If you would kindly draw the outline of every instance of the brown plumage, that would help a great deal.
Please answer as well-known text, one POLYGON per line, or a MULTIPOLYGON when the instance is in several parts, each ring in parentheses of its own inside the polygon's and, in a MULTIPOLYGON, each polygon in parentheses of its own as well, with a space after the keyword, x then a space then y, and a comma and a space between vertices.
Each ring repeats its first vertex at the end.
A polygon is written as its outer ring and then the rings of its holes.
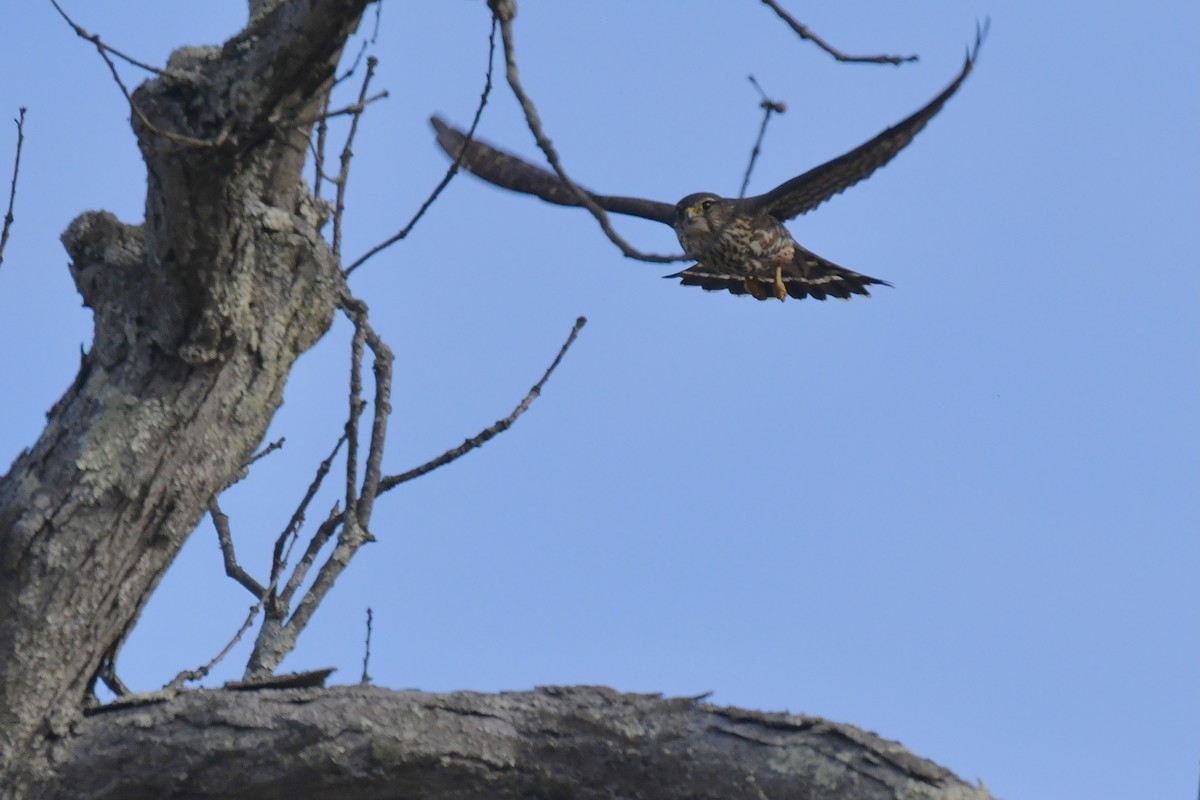
MULTIPOLYGON (((675 231, 687 257, 699 263, 667 278, 679 278, 682 284, 752 296, 758 299, 812 296, 820 300, 870 294, 866 286, 889 283, 841 267, 799 246, 782 222, 807 212, 870 175, 895 157, 943 107, 971 73, 987 27, 981 29, 958 77, 931 102, 901 122, 845 154, 752 198, 730 199, 710 193, 691 194, 674 205, 641 198, 586 193, 597 205, 609 212, 637 216, 670 225, 675 231)), ((470 172, 498 186, 566 206, 581 206, 578 196, 557 175, 474 139, 468 143, 464 134, 436 117, 430 118, 441 148, 454 159, 467 144, 460 165, 470 172)))

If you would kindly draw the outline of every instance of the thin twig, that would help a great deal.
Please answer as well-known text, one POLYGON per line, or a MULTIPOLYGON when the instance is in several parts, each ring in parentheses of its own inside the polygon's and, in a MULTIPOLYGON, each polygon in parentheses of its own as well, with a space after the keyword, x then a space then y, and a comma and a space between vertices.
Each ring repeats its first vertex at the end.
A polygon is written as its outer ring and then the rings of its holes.
POLYGON ((168 72, 138 60, 102 42, 99 36, 89 33, 70 18, 55 0, 50 0, 53 6, 79 37, 91 42, 103 50, 110 52, 114 55, 132 65, 160 76, 167 76, 168 72))
MULTIPOLYGON (((388 239, 373 247, 346 268, 344 272, 347 276, 372 257, 407 236, 456 174, 465 155, 466 150, 465 145, 444 176, 407 224, 397 233, 388 239)), ((483 90, 470 127, 466 135, 466 142, 470 143, 472 139, 491 91, 492 83, 497 20, 494 16, 489 38, 488 66, 483 90)))
POLYGON ((186 670, 179 673, 162 688, 166 689, 180 689, 184 682, 201 680, 208 675, 215 666, 226 657, 250 628, 263 604, 261 598, 258 603, 251 607, 245 620, 242 625, 223 649, 206 664, 194 670, 186 670))
POLYGON ((758 91, 761 97, 760 107, 764 109, 764 114, 758 135, 752 150, 748 164, 739 193, 739 198, 744 197, 756 161, 761 151, 761 146, 770 117, 774 113, 785 113, 786 105, 781 101, 770 100, 752 74, 748 79, 758 91))
POLYGON ((122 80, 114 63, 108 54, 110 51, 132 64, 164 76, 170 74, 130 58, 105 45, 97 35, 90 34, 71 19, 55 0, 50 0, 59 13, 80 37, 94 44, 136 117, 152 133, 179 144, 195 147, 211 148, 220 147, 227 141, 231 131, 232 117, 219 132, 217 136, 211 139, 199 139, 159 128, 151 123, 133 99, 131 94, 122 80))
MULTIPOLYGON (((352 352, 351 402, 360 414, 365 404, 360 400, 362 344, 371 348, 375 391, 371 438, 368 447, 362 484, 354 498, 356 480, 354 471, 347 467, 347 500, 346 509, 357 523, 366 528, 369 524, 381 475, 381 467, 386 437, 387 424, 391 411, 390 398, 394 355, 370 324, 367 305, 362 301, 352 297, 347 288, 340 304, 342 310, 354 324, 356 330, 352 352)), ((347 431, 351 447, 348 459, 356 462, 358 414, 352 412, 354 431, 347 431)))
POLYGON ((447 451, 431 461, 399 475, 389 476, 381 480, 380 493, 430 472, 453 461, 484 444, 492 438, 510 428, 517 418, 523 414, 540 394, 542 389, 577 337, 580 331, 587 321, 585 317, 579 317, 555 358, 541 378, 509 415, 460 445, 447 451))
POLYGON ((0 264, 2 264, 4 250, 10 235, 10 230, 15 218, 13 213, 19 173, 20 162, 24 139, 23 132, 23 126, 27 108, 19 107, 19 117, 14 119, 17 129, 17 141, 15 151, 14 164, 7 210, 4 219, 2 231, 0 231, 0 264))
POLYGON ((245 466, 248 467, 275 451, 281 449, 284 445, 286 440, 285 437, 281 437, 253 456, 248 460, 245 466))
POLYGON ((331 100, 331 92, 326 92, 323 99, 321 115, 317 121, 317 129, 316 142, 313 148, 314 162, 314 183, 313 194, 314 198, 321 198, 321 183, 325 177, 324 170, 325 145, 328 129, 328 118, 327 114, 331 100))
POLYGON ((392 353, 370 326, 366 304, 347 295, 342 301, 342 310, 356 325, 352 355, 350 414, 346 427, 347 452, 345 510, 339 515, 332 514, 319 528, 280 597, 290 606, 291 597, 303 579, 296 576, 308 570, 320 549, 340 523, 341 528, 336 545, 294 610, 281 633, 282 640, 289 644, 294 642, 326 594, 361 546, 375 540, 368 530, 374 501, 379 489, 387 422, 391 409, 390 404, 392 353), (361 363, 364 344, 372 350, 375 390, 373 423, 361 487, 357 485, 358 420, 365 405, 361 398, 361 363))
POLYGON ((345 434, 347 438, 347 460, 345 472, 345 496, 344 503, 346 516, 354 520, 357 513, 357 501, 358 421, 367 404, 361 398, 362 385, 361 374, 361 366, 364 353, 366 326, 355 321, 355 330, 352 338, 349 404, 349 411, 345 425, 345 434))
POLYGON ((780 7, 775 0, 760 0, 766 5, 772 9, 782 20, 786 22, 801 39, 810 41, 840 62, 869 63, 883 63, 897 65, 908 62, 914 62, 918 60, 918 55, 900 56, 883 55, 869 56, 850 56, 838 50, 827 43, 815 34, 806 26, 796 20, 780 7))
POLYGON ((361 115, 366 107, 378 101, 389 98, 390 94, 386 89, 369 97, 363 98, 352 104, 333 111, 327 110, 327 106, 318 114, 307 117, 296 119, 286 124, 298 127, 303 127, 334 117, 350 115, 361 115))
POLYGON ((289 578, 277 596, 276 601, 284 613, 290 606, 292 597, 299 588, 320 551, 344 521, 345 515, 336 505, 317 529, 289 578))
POLYGON ((276 585, 284 568, 285 568, 298 532, 304 521, 307 508, 317 493, 325 477, 330 470, 334 459, 347 439, 344 431, 329 455, 321 463, 313 480, 285 528, 277 539, 273 553, 270 583, 272 588, 276 585))
POLYGON ((351 515, 343 514, 341 529, 333 550, 318 571, 311 585, 298 602, 282 631, 278 641, 283 645, 280 649, 284 652, 290 651, 301 633, 338 577, 348 565, 361 546, 375 540, 368 531, 351 515))
POLYGON ((368 670, 370 654, 372 631, 373 616, 372 609, 368 606, 366 618, 366 633, 365 646, 361 679, 361 684, 366 685, 370 683, 370 678, 368 670))
POLYGON ((536 107, 520 82, 512 33, 512 18, 515 13, 515 7, 512 0, 489 0, 489 6, 500 23, 502 40, 505 54, 507 80, 524 113, 528 126, 550 165, 563 183, 575 194, 579 201, 594 217, 607 237, 629 258, 656 263, 669 263, 686 259, 681 256, 667 256, 643 253, 630 245, 611 226, 607 213, 588 194, 571 180, 563 168, 558 155, 550 140, 544 133, 536 107))
POLYGON ((353 155, 352 148, 359 122, 366 104, 367 92, 378 62, 372 55, 367 62, 367 68, 361 88, 358 103, 353 106, 351 126, 340 159, 340 173, 334 181, 337 188, 333 220, 334 224, 333 233, 332 250, 335 257, 340 256, 340 252, 345 193, 348 183, 349 171, 353 155))
POLYGON ((350 68, 333 82, 335 86, 340 83, 349 78, 354 74, 358 67, 369 46, 375 44, 380 29, 381 17, 381 13, 383 4, 382 0, 378 0, 375 4, 375 17, 373 30, 370 37, 364 41, 350 68))

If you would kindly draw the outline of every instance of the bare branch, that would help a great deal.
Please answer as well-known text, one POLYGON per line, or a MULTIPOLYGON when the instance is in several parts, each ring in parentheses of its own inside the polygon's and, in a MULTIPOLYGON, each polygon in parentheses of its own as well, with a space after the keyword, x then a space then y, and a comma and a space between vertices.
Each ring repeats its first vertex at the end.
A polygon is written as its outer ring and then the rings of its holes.
POLYGON ((317 529, 292 573, 277 597, 278 604, 286 611, 290 604, 292 598, 307 576, 308 571, 311 567, 320 551, 344 521, 344 514, 336 505, 317 529))
POLYGON ((336 199, 333 220, 334 225, 333 232, 332 249, 335 257, 340 257, 341 236, 345 194, 348 183, 349 170, 352 159, 352 147, 362 113, 367 103, 367 90, 372 79, 378 62, 373 55, 367 60, 367 70, 360 91, 358 103, 351 107, 352 121, 340 159, 340 173, 333 181, 336 187, 336 199))
POLYGON ((15 151, 14 164, 10 190, 10 194, 7 211, 4 217, 3 227, 0 233, 0 264, 3 264, 3 253, 9 237, 12 224, 15 218, 13 212, 19 172, 20 161, 24 138, 23 133, 23 127, 26 111, 26 107, 19 107, 19 117, 14 119, 17 129, 17 141, 15 151))
MULTIPOLYGON (((307 508, 315 496, 332 465, 333 460, 347 439, 344 431, 327 458, 321 462, 314 478, 288 524, 277 539, 273 554, 270 586, 275 587, 286 564, 297 534, 305 519, 307 508)), ((297 583, 303 580, 302 575, 297 583)))
POLYGON ((390 94, 386 89, 369 97, 363 98, 352 104, 333 111, 329 111, 327 101, 321 113, 311 116, 297 119, 288 124, 296 126, 306 126, 339 116, 353 115, 358 116, 364 111, 366 107, 378 101, 389 98, 390 94))
MULTIPOLYGON (((255 679, 269 673, 295 645, 297 638, 335 581, 362 545, 373 540, 366 528, 370 513, 370 503, 376 495, 454 460, 506 430, 530 407, 575 340, 587 319, 580 317, 553 361, 540 379, 510 415, 443 456, 403 475, 378 480, 377 490, 372 490, 372 482, 377 479, 376 453, 382 453, 383 428, 378 418, 387 418, 387 395, 390 390, 390 373, 378 371, 378 365, 386 363, 390 369, 390 352, 382 348, 376 351, 377 415, 363 488, 356 497, 350 496, 357 512, 340 511, 335 507, 314 534, 283 589, 274 597, 267 599, 267 617, 246 670, 247 679, 255 679), (340 527, 336 545, 287 621, 283 622, 294 596, 320 552, 340 527)), ((280 539, 273 571, 279 573, 282 561, 278 554, 284 539, 280 539)), ((371 333, 362 340, 374 349, 371 333)), ((351 306, 345 309, 348 314, 360 313, 351 306)), ((274 591, 274 578, 268 592, 274 591)))
MULTIPOLYGON (((341 441, 348 443, 345 476, 345 509, 341 512, 335 507, 313 536, 281 592, 274 593, 285 564, 283 548, 289 532, 297 527, 303 511, 298 510, 284 535, 277 541, 272 567, 272 581, 266 592, 266 619, 246 669, 246 680, 255 680, 271 672, 294 646, 300 634, 326 594, 361 546, 373 540, 368 528, 375 498, 378 492, 390 404, 392 353, 369 324, 367 304, 350 296, 347 291, 341 302, 342 310, 356 326, 352 342, 349 412, 341 441), (362 362, 366 346, 372 351, 375 393, 372 426, 361 487, 358 480, 359 442, 359 421, 366 404, 362 399, 362 362), (288 618, 292 600, 323 547, 340 528, 336 545, 288 618)), ((305 507, 328 469, 333 454, 321 467, 301 506, 305 507)))
POLYGON ((786 105, 781 101, 770 100, 752 74, 748 79, 758 91, 761 97, 760 107, 764 109, 764 115, 757 138, 753 147, 748 164, 739 193, 739 198, 744 198, 754 166, 759 155, 767 126, 772 113, 785 113, 786 105))
MULTIPOLYGON (((373 256, 406 237, 457 173, 466 151, 465 147, 454 160, 442 179, 419 208, 411 220, 397 233, 388 239, 373 247, 344 270, 347 276, 373 256)), ((466 135, 467 142, 472 140, 492 88, 492 82, 497 21, 494 16, 489 39, 488 64, 484 87, 470 127, 466 135)))
POLYGON ((783 21, 787 23, 800 38, 810 41, 840 62, 867 63, 883 63, 897 65, 908 62, 914 62, 918 60, 918 55, 900 56, 885 55, 867 56, 850 56, 838 50, 827 43, 815 34, 806 26, 796 20, 780 7, 775 0, 760 0, 766 5, 772 9, 783 21))
POLYGON ((216 137, 209 139, 198 139, 159 128, 149 121, 128 90, 108 53, 112 53, 134 65, 162 76, 169 76, 170 74, 127 56, 104 44, 98 35, 90 34, 72 20, 55 0, 50 0, 58 12, 73 29, 77 35, 93 44, 105 62, 131 109, 141 123, 151 132, 179 144, 195 147, 210 148, 221 147, 229 138, 233 118, 229 120, 216 137))
POLYGON ((321 183, 326 177, 324 173, 325 143, 328 131, 328 112, 331 99, 331 93, 326 92, 322 104, 322 113, 317 121, 317 132, 315 145, 310 145, 314 159, 314 177, 313 194, 314 198, 321 198, 321 183))
POLYGON ((373 351, 373 374, 375 387, 374 410, 371 440, 369 446, 357 511, 358 521, 365 526, 369 524, 382 475, 382 461, 388 421, 391 413, 390 396, 392 380, 393 355, 390 349, 366 322, 364 313, 363 325, 366 330, 366 341, 373 351))
POLYGON ((355 329, 351 347, 351 365, 349 403, 349 410, 345 426, 345 432, 347 439, 347 461, 345 471, 345 513, 348 518, 355 519, 357 512, 357 498, 358 422, 366 404, 361 398, 362 385, 361 378, 361 369, 367 327, 355 319, 355 329))
POLYGON ((209 510, 213 523, 218 535, 218 539, 222 553, 226 574, 244 587, 257 599, 262 600, 267 590, 252 577, 237 563, 234 551, 228 517, 220 509, 218 502, 214 500, 209 510))
POLYGON ((522 108, 531 132, 553 170, 587 210, 595 217, 606 236, 629 258, 654 263, 671 263, 682 259, 678 255, 668 256, 644 253, 632 247, 611 227, 607 212, 569 178, 561 164, 559 157, 549 138, 544 133, 536 107, 521 85, 515 54, 512 31, 512 19, 515 15, 515 2, 511 0, 489 0, 489 5, 500 24, 507 69, 506 73, 508 82, 522 108))
POLYGON ((539 395, 542 389, 577 337, 580 331, 587 321, 585 317, 579 317, 566 340, 553 361, 541 378, 509 415, 460 445, 447 451, 440 456, 420 466, 401 474, 384 478, 380 485, 380 493, 430 472, 457 459, 510 428, 519 416, 525 412, 539 395))
POLYGON ((136 59, 102 42, 98 35, 89 33, 70 18, 55 0, 50 0, 53 6, 79 37, 91 42, 101 50, 109 52, 132 65, 160 76, 166 76, 168 72, 136 59))
POLYGON ((221 651, 206 664, 194 670, 186 670, 179 673, 162 688, 166 690, 173 690, 181 688, 184 682, 201 680, 208 675, 217 664, 222 661, 250 628, 263 604, 263 599, 251 607, 243 624, 221 651))

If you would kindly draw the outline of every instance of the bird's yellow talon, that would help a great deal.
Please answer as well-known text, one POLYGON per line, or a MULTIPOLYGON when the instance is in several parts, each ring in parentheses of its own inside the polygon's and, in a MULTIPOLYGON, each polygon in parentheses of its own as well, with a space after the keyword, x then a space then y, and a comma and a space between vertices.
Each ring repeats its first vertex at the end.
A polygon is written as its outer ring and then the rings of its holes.
POLYGON ((785 300, 788 295, 787 290, 782 275, 782 266, 777 266, 775 271, 774 290, 774 294, 781 302, 785 300))

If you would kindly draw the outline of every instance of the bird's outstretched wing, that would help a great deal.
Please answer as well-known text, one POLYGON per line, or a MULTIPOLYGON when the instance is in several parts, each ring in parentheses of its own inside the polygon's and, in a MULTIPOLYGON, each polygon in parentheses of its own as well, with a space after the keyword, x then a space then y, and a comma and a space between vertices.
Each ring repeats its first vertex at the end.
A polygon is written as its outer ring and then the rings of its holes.
POLYGON ((737 201, 748 212, 765 212, 782 221, 811 211, 823 202, 868 177, 875 171, 886 164, 907 146, 955 93, 971 72, 988 29, 987 22, 978 29, 975 44, 968 54, 961 72, 945 90, 925 106, 901 122, 851 151, 786 182, 767 193, 737 201))
MULTIPOLYGON (((461 162, 464 169, 495 185, 517 192, 535 195, 548 202, 568 206, 581 206, 578 197, 557 175, 473 138, 467 146, 461 162)), ((674 205, 640 198, 598 195, 589 191, 588 194, 595 203, 608 212, 637 216, 671 225, 674 214, 674 205)), ((467 136, 435 115, 430 121, 436 132, 439 145, 453 159, 458 157, 467 136)))

